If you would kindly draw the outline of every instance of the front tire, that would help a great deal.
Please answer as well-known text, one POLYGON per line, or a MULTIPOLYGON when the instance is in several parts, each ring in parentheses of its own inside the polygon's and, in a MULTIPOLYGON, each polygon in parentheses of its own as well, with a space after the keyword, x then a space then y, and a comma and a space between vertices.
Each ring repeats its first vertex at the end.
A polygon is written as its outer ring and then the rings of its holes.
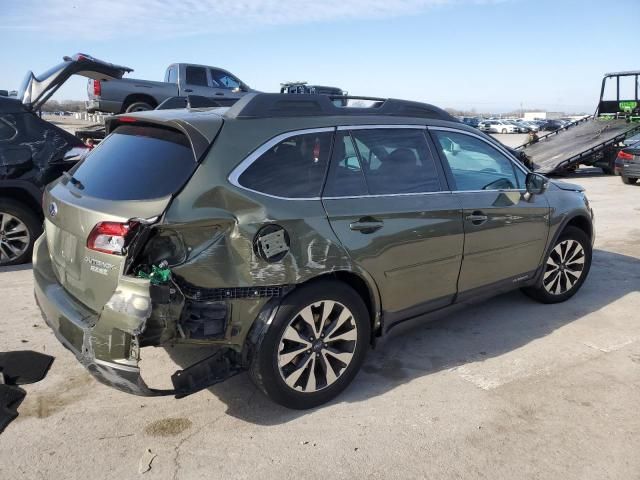
POLYGON ((526 288, 522 291, 530 297, 542 303, 551 304, 565 301, 572 297, 580 288, 586 279, 590 269, 592 257, 592 248, 590 240, 583 230, 569 225, 561 234, 545 260, 543 273, 536 286, 526 288))
POLYGON ((279 308, 270 327, 251 361, 249 372, 254 383, 274 402, 293 409, 306 409, 316 407, 333 399, 349 385, 359 370, 365 357, 370 338, 370 319, 368 311, 361 297, 351 288, 342 282, 322 280, 299 287, 285 298, 279 308))
POLYGON ((622 176, 621 178, 623 183, 629 185, 633 185, 637 183, 638 179, 639 178, 622 176))
POLYGON ((37 238, 42 232, 41 223, 32 210, 20 203, 9 199, 0 199, 0 266, 16 265, 30 262, 34 243, 37 238))

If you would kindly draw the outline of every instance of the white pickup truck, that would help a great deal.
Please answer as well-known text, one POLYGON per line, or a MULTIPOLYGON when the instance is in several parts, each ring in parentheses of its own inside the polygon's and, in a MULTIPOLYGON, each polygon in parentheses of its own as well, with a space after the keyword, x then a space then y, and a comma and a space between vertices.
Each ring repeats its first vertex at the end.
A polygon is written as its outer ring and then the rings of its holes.
POLYGON ((109 80, 98 80, 88 79, 88 100, 86 104, 88 112, 99 112, 117 113, 141 111, 153 109, 165 100, 172 97, 194 95, 212 98, 222 105, 226 102, 232 103, 247 93, 254 91, 234 75, 223 69, 209 66, 181 63, 168 65, 163 82, 125 78, 109 80))

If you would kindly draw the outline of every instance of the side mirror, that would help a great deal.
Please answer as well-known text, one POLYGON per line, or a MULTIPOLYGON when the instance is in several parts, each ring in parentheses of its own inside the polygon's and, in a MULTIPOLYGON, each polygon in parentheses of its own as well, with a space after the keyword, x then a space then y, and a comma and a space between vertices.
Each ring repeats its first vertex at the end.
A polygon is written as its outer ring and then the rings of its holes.
POLYGON ((249 87, 243 83, 240 83, 240 85, 232 90, 234 93, 247 92, 249 91, 249 87))
POLYGON ((548 179, 543 175, 531 172, 527 174, 525 184, 526 182, 526 191, 531 195, 538 195, 543 194, 546 190, 548 186, 548 179))

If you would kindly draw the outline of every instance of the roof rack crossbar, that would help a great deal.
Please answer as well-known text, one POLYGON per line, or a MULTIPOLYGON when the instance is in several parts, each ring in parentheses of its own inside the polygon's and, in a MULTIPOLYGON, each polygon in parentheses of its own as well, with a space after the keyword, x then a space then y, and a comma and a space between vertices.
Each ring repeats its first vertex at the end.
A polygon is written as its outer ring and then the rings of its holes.
POLYGON ((333 95, 303 94, 294 95, 282 94, 257 93, 245 95, 225 113, 225 117, 237 119, 248 119, 282 117, 308 116, 312 117, 329 116, 353 116, 378 115, 458 121, 446 111, 429 104, 404 100, 373 97, 333 95), (357 101, 371 101, 371 105, 358 105, 357 101))

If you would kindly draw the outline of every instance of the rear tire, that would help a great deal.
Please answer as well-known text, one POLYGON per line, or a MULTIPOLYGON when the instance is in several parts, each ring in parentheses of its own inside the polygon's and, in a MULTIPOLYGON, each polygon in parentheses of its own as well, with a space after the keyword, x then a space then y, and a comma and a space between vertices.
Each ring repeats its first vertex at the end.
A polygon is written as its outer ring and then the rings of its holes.
POLYGON ((622 176, 621 178, 623 183, 629 185, 633 185, 637 183, 638 179, 639 178, 622 176))
POLYGON ((125 111, 126 113, 130 113, 144 111, 153 110, 154 108, 152 105, 146 102, 142 101, 132 103, 126 107, 125 111))
POLYGON ((543 272, 536 286, 521 289, 526 295, 542 303, 548 304, 566 301, 578 291, 586 279, 590 269, 592 257, 592 248, 590 240, 583 230, 569 225, 561 234, 545 259, 543 272))
POLYGON ((5 266, 23 264, 31 261, 34 242, 42 232, 41 221, 31 209, 20 203, 13 200, 1 198, 0 201, 0 266, 5 266))
POLYGON ((251 361, 249 372, 253 382, 273 401, 291 409, 309 409, 325 403, 334 398, 346 388, 356 375, 365 357, 370 338, 370 320, 367 308, 359 295, 351 288, 342 282, 322 280, 299 287, 284 298, 271 324, 251 361))

